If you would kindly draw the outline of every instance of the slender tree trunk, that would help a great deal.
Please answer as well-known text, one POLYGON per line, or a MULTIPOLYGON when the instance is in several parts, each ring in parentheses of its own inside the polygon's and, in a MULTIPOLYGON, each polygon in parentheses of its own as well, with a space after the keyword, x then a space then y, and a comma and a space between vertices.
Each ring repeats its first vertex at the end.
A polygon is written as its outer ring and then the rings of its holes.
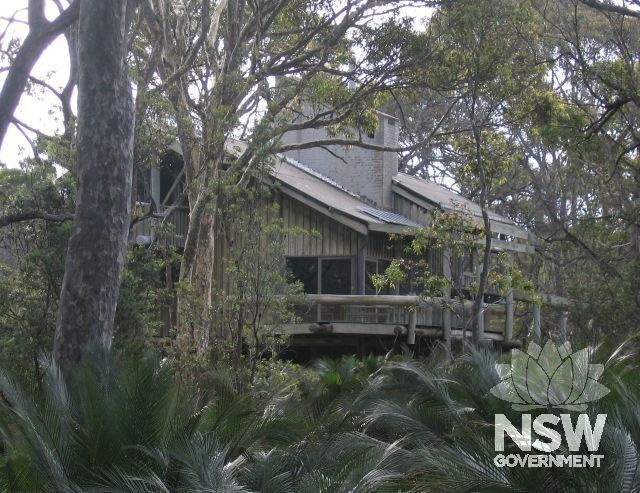
MULTIPOLYGON (((211 188, 212 178, 220 162, 213 158, 214 137, 209 133, 201 138, 195 129, 186 97, 177 83, 169 88, 168 95, 176 115, 178 135, 182 151, 190 212, 189 223, 180 268, 180 282, 183 288, 177 291, 177 306, 176 329, 178 340, 183 351, 203 357, 209 345, 211 322, 215 243, 215 199, 211 188)), ((205 125, 203 133, 208 132, 210 125, 205 125)))
POLYGON ((134 123, 133 102, 126 61, 128 17, 129 12, 127 0, 81 0, 78 34, 79 56, 79 84, 77 158, 78 187, 75 219, 68 247, 54 345, 54 357, 63 369, 69 370, 81 362, 88 345, 98 342, 111 344, 121 271, 123 267, 129 223, 134 123))
POLYGON ((61 98, 63 117, 63 121, 65 128, 63 137, 65 141, 71 143, 75 135, 76 128, 75 127, 76 119, 71 106, 71 102, 74 91, 77 85, 78 73, 78 63, 77 42, 78 26, 74 22, 65 32, 65 36, 68 45, 69 61, 70 66, 69 77, 66 84, 61 93, 61 98))
MULTIPOLYGON (((631 258, 637 272, 640 272, 640 226, 638 223, 638 219, 632 219, 629 229, 630 246, 631 254, 631 258)), ((636 170, 635 177, 635 188, 632 197, 631 208, 640 208, 640 172, 636 170)), ((640 307, 640 283, 635 283, 635 288, 634 299, 637 306, 640 307)))
POLYGON ((12 64, 0 93, 0 143, 3 141, 16 109, 29 79, 29 76, 36 62, 46 47, 53 40, 53 36, 44 36, 39 33, 34 33, 30 32, 25 39, 15 59, 12 64))
POLYGON ((486 209, 488 188, 487 179, 484 170, 484 165, 481 150, 481 133, 474 121, 472 126, 476 155, 476 163, 478 167, 479 178, 481 183, 480 194, 480 203, 481 211, 485 233, 485 243, 483 257, 482 269, 480 275, 476 297, 474 301, 472 313, 473 318, 472 323, 472 344, 477 347, 481 341, 480 326, 479 319, 483 315, 484 296, 490 267, 491 253, 491 239, 492 233, 490 220, 486 209))
POLYGON ((485 315, 482 313, 487 281, 490 268, 491 252, 491 226, 484 199, 481 202, 481 211, 486 235, 483 256, 482 269, 480 275, 477 294, 473 306, 472 341, 476 347, 480 344, 481 340, 479 317, 485 315))
POLYGON ((187 239, 187 245, 193 245, 189 249, 185 248, 185 253, 182 258, 180 280, 190 286, 190 291, 178 293, 178 308, 177 327, 178 335, 190 351, 195 352, 198 357, 204 356, 209 345, 211 330, 215 243, 215 209, 213 197, 206 193, 196 203, 192 210, 187 239))

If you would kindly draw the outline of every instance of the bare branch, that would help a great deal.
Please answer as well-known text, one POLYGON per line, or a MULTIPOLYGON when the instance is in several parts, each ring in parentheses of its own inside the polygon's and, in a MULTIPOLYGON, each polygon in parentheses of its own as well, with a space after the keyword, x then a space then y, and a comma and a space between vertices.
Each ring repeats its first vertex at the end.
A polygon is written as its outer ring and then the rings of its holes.
POLYGON ((22 125, 21 125, 15 121, 13 121, 15 128, 19 131, 30 146, 32 150, 34 158, 37 162, 41 162, 41 160, 37 147, 31 138, 26 132, 22 125))
POLYGON ((41 211, 28 211, 23 213, 8 214, 0 217, 0 228, 5 227, 9 225, 32 220, 39 219, 52 222, 63 222, 74 219, 74 215, 69 213, 63 214, 52 214, 41 211))
POLYGON ((80 1, 76 0, 53 21, 48 22, 44 16, 44 5, 42 0, 30 0, 29 7, 29 20, 30 30, 19 49, 15 58, 12 63, 0 92, 0 146, 3 141, 16 109, 29 79, 30 74, 41 54, 52 41, 56 37, 68 28, 78 18, 80 1))
POLYGON ((613 13, 636 18, 640 19, 640 11, 633 10, 620 5, 617 5, 612 3, 595 0, 580 0, 581 3, 589 7, 597 10, 603 12, 613 13))

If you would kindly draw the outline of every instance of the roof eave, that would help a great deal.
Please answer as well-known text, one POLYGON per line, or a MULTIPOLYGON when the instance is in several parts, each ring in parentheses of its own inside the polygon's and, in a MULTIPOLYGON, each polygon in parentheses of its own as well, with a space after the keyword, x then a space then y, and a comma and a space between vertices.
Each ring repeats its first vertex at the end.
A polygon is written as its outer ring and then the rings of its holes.
MULTIPOLYGON (((431 200, 407 186, 399 182, 394 178, 392 184, 392 191, 423 207, 428 209, 437 208, 441 210, 450 210, 455 211, 456 209, 452 207, 447 207, 442 204, 431 200)), ((531 233, 524 229, 515 225, 505 217, 505 221, 490 217, 493 232, 510 236, 531 242, 531 233)), ((473 218, 481 219, 481 215, 472 214, 473 218)))

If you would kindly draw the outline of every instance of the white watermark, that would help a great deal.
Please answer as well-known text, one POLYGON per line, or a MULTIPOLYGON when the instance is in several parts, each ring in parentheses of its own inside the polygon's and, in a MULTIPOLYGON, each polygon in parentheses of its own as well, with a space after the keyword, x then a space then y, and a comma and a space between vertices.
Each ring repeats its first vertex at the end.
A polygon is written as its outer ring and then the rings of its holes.
POLYGON ((522 414, 519 430, 503 413, 495 415, 495 452, 505 452, 505 436, 509 437, 522 452, 537 452, 522 454, 498 454, 493 458, 497 467, 599 467, 604 456, 597 453, 607 418, 607 414, 598 414, 593 424, 588 414, 579 414, 574 419, 566 411, 585 411, 588 404, 605 396, 610 391, 597 381, 603 373, 603 365, 590 364, 588 349, 571 353, 570 345, 566 343, 557 347, 550 340, 543 348, 532 342, 527 351, 513 350, 511 364, 496 365, 502 381, 490 390, 493 395, 512 404, 513 410, 524 411, 539 409, 565 411, 559 414, 541 414, 534 418, 528 413, 522 414), (563 445, 563 435, 565 444, 570 454, 553 454, 563 445), (583 442, 589 454, 579 453, 583 442))

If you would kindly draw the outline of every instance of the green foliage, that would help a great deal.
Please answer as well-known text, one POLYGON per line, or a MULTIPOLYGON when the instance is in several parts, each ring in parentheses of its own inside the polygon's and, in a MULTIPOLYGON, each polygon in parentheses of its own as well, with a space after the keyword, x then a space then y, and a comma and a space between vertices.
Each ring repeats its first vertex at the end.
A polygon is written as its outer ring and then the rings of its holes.
MULTIPOLYGON (((73 221, 47 221, 38 219, 13 224, 0 230, 0 365, 19 374, 36 375, 40 373, 39 356, 49 351, 53 344, 58 303, 63 276, 68 239, 73 221)), ((163 278, 165 262, 175 262, 175 254, 155 249, 134 249, 127 255, 118 304, 114 334, 115 345, 122 351, 139 352, 148 344, 148 336, 157 334, 161 314, 160 307, 168 305, 169 294, 163 278)), ((74 178, 68 172, 56 177, 56 169, 48 163, 26 161, 22 169, 0 169, 0 207, 5 214, 17 214, 30 211, 43 212, 53 215, 72 214, 74 207, 74 178)))
POLYGON ((491 396, 489 390, 500 381, 495 365, 500 356, 475 349, 445 365, 437 357, 426 361, 407 360, 387 361, 376 358, 322 361, 284 385, 256 391, 238 388, 227 370, 218 370, 196 394, 170 377, 172 368, 151 354, 122 361, 103 351, 94 351, 86 366, 66 381, 54 365, 46 362, 42 384, 28 391, 4 372, 0 376, 2 434, 0 440, 0 482, 3 491, 114 491, 133 492, 170 491, 325 492, 518 491, 632 491, 640 486, 639 466, 640 428, 640 387, 636 365, 622 347, 611 356, 600 347, 594 357, 606 365, 602 381, 612 392, 594 405, 592 412, 608 414, 599 452, 605 456, 600 468, 499 468, 494 465, 494 415, 501 412, 516 424, 519 415, 505 402, 491 396))
MULTIPOLYGON (((249 172, 251 182, 250 186, 240 188, 237 184, 240 175, 230 171, 221 178, 216 199, 218 232, 217 239, 217 254, 221 259, 220 269, 224 272, 224 277, 218 274, 211 317, 213 340, 210 358, 216 365, 227 364, 235 368, 238 381, 253 381, 257 374, 267 372, 273 363, 270 359, 278 354, 285 342, 279 333, 283 324, 292 322, 296 319, 291 309, 291 299, 302 292, 302 286, 297 283, 291 283, 287 276, 284 251, 286 235, 314 234, 310 232, 286 229, 277 204, 273 200, 273 190, 262 183, 263 168, 259 167, 249 172)), ((197 310, 199 301, 188 286, 181 285, 182 293, 192 304, 192 310, 197 310)))
MULTIPOLYGON (((39 373, 38 358, 41 352, 51 350, 60 288, 64 271, 64 261, 71 222, 34 221, 16 223, 0 230, 0 364, 19 373, 34 374, 39 373)), ((54 167, 46 164, 26 162, 23 169, 0 169, 0 209, 9 214, 30 211, 45 211, 51 214, 69 213, 72 207, 73 183, 66 175, 56 179, 54 167)))
POLYGON ((445 290, 459 287, 459 279, 445 276, 444 270, 430 264, 433 258, 431 252, 438 252, 438 258, 442 252, 449 272, 454 272, 458 263, 466 256, 467 261, 480 251, 480 242, 484 236, 484 229, 465 211, 444 211, 434 210, 431 214, 431 226, 415 229, 411 233, 395 239, 402 239, 404 244, 404 254, 402 259, 394 259, 384 273, 372 276, 372 282, 378 291, 388 287, 394 289, 410 280, 415 293, 425 297, 437 297, 444 296, 445 290))
POLYGON ((130 351, 138 352, 148 345, 148 338, 160 334, 164 322, 162 309, 168 310, 171 305, 173 294, 171 285, 166 282, 166 266, 178 263, 178 257, 175 252, 165 246, 154 246, 150 248, 134 248, 128 254, 125 262, 119 294, 114 329, 114 341, 117 347, 126 352, 130 351))

